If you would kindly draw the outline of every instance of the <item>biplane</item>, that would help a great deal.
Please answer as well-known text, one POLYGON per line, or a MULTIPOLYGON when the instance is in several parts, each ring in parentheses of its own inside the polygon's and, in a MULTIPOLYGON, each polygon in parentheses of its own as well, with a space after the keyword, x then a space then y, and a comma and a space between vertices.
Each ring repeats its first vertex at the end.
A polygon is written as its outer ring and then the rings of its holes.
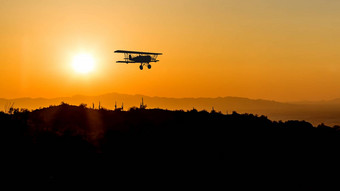
POLYGON ((140 63, 140 67, 139 65, 140 70, 143 70, 143 66, 147 66, 148 69, 151 69, 151 67, 150 63, 153 62, 157 62, 160 60, 157 60, 158 55, 162 55, 162 53, 141 52, 135 51, 117 50, 113 53, 123 53, 124 55, 124 61, 117 61, 117 63, 127 63, 125 64, 134 63, 140 63))

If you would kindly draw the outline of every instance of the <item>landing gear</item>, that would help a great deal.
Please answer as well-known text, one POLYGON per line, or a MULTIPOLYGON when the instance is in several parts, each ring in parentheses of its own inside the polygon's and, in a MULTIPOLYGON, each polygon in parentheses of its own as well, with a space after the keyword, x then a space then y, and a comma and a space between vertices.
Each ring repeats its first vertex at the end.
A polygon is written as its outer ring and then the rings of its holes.
POLYGON ((146 66, 147 66, 148 69, 151 69, 151 65, 148 63, 141 63, 140 67, 139 65, 140 70, 143 70, 143 67, 146 66))

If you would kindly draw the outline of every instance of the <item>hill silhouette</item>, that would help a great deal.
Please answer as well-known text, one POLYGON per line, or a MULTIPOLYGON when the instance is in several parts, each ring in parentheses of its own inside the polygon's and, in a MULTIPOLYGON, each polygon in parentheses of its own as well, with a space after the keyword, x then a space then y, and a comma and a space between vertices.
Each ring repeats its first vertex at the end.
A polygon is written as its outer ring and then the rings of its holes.
POLYGON ((277 122, 269 120, 266 116, 233 113, 226 115, 213 111, 182 110, 174 111, 155 109, 144 109, 132 108, 128 111, 97 109, 89 109, 84 106, 73 106, 64 103, 58 106, 53 106, 32 111, 25 110, 21 111, 15 110, 12 114, 0 113, 2 155, 5 160, 2 165, 9 168, 2 171, 8 181, 58 185, 68 183, 72 183, 84 185, 90 182, 95 183, 108 183, 114 185, 122 184, 128 182, 140 185, 160 185, 160 188, 177 187, 184 184, 189 188, 206 186, 210 188, 217 187, 231 188, 236 185, 239 189, 246 188, 267 188, 275 190, 279 188, 323 188, 332 188, 337 185, 337 176, 338 150, 340 145, 339 128, 333 128, 323 125, 316 126, 304 121, 297 121, 277 122))
POLYGON ((65 102, 74 105, 78 105, 82 103, 98 108, 99 102, 104 107, 110 109, 114 109, 117 104, 119 108, 123 102, 125 108, 129 108, 139 104, 142 98, 149 108, 160 108, 172 110, 178 110, 182 109, 186 110, 190 110, 194 108, 198 110, 210 110, 214 107, 215 110, 226 114, 235 111, 239 113, 250 113, 268 116, 269 119, 278 121, 295 120, 306 120, 316 126, 322 123, 331 126, 340 125, 340 103, 337 99, 329 101, 313 102, 302 102, 286 103, 267 100, 259 100, 237 97, 198 98, 176 98, 152 97, 141 95, 132 95, 113 93, 96 96, 86 96, 78 95, 70 97, 63 97, 50 99, 38 98, 0 99, 0 105, 2 110, 6 110, 6 108, 10 103, 14 103, 14 107, 20 108, 35 109, 42 107, 47 107, 51 105, 57 105, 62 102, 65 102))

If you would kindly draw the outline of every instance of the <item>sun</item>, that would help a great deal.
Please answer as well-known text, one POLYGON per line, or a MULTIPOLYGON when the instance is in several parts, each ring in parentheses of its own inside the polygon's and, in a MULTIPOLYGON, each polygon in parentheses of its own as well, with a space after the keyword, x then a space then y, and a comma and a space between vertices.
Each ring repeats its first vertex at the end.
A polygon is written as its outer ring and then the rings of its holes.
POLYGON ((74 56, 72 64, 72 66, 75 72, 83 74, 87 74, 93 71, 95 63, 93 58, 92 55, 86 54, 79 54, 75 56, 74 56))

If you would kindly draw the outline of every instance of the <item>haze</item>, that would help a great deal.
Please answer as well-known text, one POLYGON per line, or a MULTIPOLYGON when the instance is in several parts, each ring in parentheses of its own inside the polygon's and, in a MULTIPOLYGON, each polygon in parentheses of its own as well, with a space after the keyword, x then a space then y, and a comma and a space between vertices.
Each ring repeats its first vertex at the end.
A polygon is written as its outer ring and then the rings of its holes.
POLYGON ((206 97, 233 96, 282 101, 313 100, 331 99, 340 97, 340 78, 338 74, 340 69, 340 1, 332 0, 243 0, 175 0, 169 1, 149 0, 121 1, 99 0, 43 0, 9 0, 0 0, 0 61, 1 65, 0 86, 2 98, 33 97, 59 97, 79 94, 88 95, 97 95, 113 92, 169 97, 206 97), (138 65, 115 64, 122 57, 113 53, 116 49, 162 52, 159 63, 153 64, 152 69, 140 71, 138 65), (96 62, 94 70, 85 75, 75 72, 72 68, 72 59, 79 54, 90 54, 96 62))

